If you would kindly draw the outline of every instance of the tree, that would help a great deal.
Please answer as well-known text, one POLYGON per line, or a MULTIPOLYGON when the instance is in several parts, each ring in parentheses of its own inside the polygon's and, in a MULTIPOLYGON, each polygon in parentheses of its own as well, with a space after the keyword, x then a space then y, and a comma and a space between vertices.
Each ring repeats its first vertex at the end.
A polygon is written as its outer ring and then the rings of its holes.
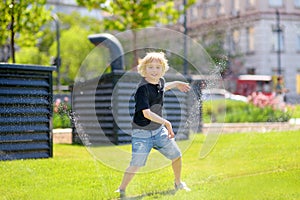
MULTIPOLYGON (((106 30, 116 30, 118 31, 131 30, 133 35, 134 63, 135 67, 137 63, 137 54, 135 50, 136 44, 136 30, 138 29, 147 27, 159 24, 165 24, 176 23, 180 15, 183 11, 176 9, 174 1, 164 0, 114 0, 110 1, 104 0, 77 0, 78 4, 90 8, 95 8, 100 9, 106 12, 109 16, 104 19, 103 22, 106 30)), ((186 4, 189 6, 196 1, 195 0, 191 0, 186 4)))
MULTIPOLYGON (((60 34, 68 30, 72 27, 75 26, 80 27, 80 29, 86 30, 92 33, 98 32, 102 29, 103 29, 101 24, 99 20, 86 16, 81 16, 79 12, 73 11, 75 12, 69 13, 71 14, 57 13, 59 20, 60 27, 59 25, 60 31, 59 29, 60 34)), ((56 40, 56 28, 54 28, 54 21, 50 21, 49 23, 44 26, 42 31, 42 35, 37 45, 40 51, 49 54, 49 48, 56 40)), ((82 38, 84 39, 88 42, 88 38, 82 38)), ((62 44, 65 41, 61 41, 62 44)), ((56 54, 52 54, 53 57, 56 54)), ((55 53, 57 52, 53 52, 51 53, 55 53)))
POLYGON ((224 76, 224 75, 228 69, 228 61, 229 63, 228 53, 224 48, 225 35, 222 33, 215 32, 211 32, 204 36, 202 43, 204 46, 204 48, 208 54, 212 59, 216 65, 216 68, 217 66, 219 72, 224 76))
POLYGON ((79 13, 75 11, 71 12, 73 13, 67 14, 61 13, 57 13, 58 16, 61 21, 62 25, 61 26, 62 31, 65 30, 67 30, 73 26, 78 26, 82 28, 91 32, 99 32, 103 27, 102 23, 100 20, 93 17, 85 16, 83 16, 79 13))
POLYGON ((36 47, 23 47, 19 50, 21 51, 16 52, 16 54, 15 56, 19 63, 28 64, 46 65, 49 65, 49 58, 44 52, 40 52, 40 50, 36 47))
POLYGON ((21 46, 35 46, 41 34, 40 28, 48 21, 51 19, 50 11, 46 10, 45 6, 46 0, 19 0, 21 1, 13 0, 4 0, 0 5, 0 11, 1 15, 0 22, 0 46, 4 46, 10 43, 11 57, 13 63, 16 63, 15 56, 15 43, 21 46))
MULTIPOLYGON (((94 47, 87 39, 90 32, 86 30, 79 26, 72 26, 67 30, 63 31, 61 35, 61 42, 61 56, 62 60, 60 72, 61 82, 64 85, 68 85, 73 84, 73 82, 81 65, 81 64, 94 47)), ((50 48, 50 54, 55 55, 56 49, 56 42, 54 42, 50 48)))
MULTIPOLYGON (((60 74, 60 82, 64 85, 68 85, 73 84, 73 82, 81 65, 82 62, 88 54, 95 47, 88 41, 88 35, 97 32, 99 32, 102 28, 100 21, 94 18, 89 17, 85 16, 81 16, 78 12, 72 12, 71 14, 57 13, 58 17, 60 20, 60 51, 61 63, 59 72, 60 74)), ((40 44, 40 48, 45 49, 52 39, 53 42, 48 53, 53 56, 57 54, 56 50, 57 41, 54 40, 54 38, 50 38, 46 35, 42 38, 46 39, 40 44)), ((52 37, 56 34, 52 33, 52 37)))
MULTIPOLYGON (((61 51, 60 55, 61 59, 60 74, 61 72, 60 81, 63 85, 68 85, 72 84, 79 68, 80 68, 82 62, 89 53, 94 47, 88 39, 88 35, 100 31, 102 26, 99 20, 90 17, 82 16, 77 12, 72 12, 71 14, 57 13, 60 20, 60 47, 61 51)), ((28 64, 49 65, 51 59, 52 61, 57 54, 57 48, 56 35, 53 21, 49 21, 48 23, 43 26, 41 33, 42 33, 36 46, 27 47, 23 45, 16 53, 16 60, 21 63, 28 64)), ((55 80, 57 80, 58 74, 54 73, 55 80)), ((96 55, 97 59, 100 56, 96 55)))

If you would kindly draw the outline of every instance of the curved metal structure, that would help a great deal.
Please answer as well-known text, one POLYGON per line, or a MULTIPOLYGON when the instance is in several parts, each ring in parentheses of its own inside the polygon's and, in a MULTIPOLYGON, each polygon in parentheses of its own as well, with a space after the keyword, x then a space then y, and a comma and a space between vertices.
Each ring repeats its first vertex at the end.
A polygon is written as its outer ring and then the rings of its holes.
POLYGON ((119 70, 124 71, 124 54, 122 46, 118 39, 114 36, 110 34, 106 33, 101 33, 103 34, 95 34, 88 36, 88 39, 95 45, 102 45, 108 48, 110 53, 111 62, 112 72, 119 70))

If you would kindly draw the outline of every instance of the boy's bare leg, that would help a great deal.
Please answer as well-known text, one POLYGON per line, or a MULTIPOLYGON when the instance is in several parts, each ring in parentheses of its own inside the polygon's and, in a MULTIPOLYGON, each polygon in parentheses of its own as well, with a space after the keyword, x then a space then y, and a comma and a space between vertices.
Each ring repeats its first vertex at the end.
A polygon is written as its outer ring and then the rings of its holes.
POLYGON ((119 187, 120 190, 124 190, 124 192, 127 186, 134 176, 137 171, 138 171, 140 167, 134 166, 129 166, 126 170, 126 172, 124 174, 123 179, 120 186, 119 187))
POLYGON ((181 180, 181 176, 182 160, 180 156, 179 158, 177 158, 173 160, 172 161, 172 166, 175 178, 175 181, 176 185, 180 184, 181 180))

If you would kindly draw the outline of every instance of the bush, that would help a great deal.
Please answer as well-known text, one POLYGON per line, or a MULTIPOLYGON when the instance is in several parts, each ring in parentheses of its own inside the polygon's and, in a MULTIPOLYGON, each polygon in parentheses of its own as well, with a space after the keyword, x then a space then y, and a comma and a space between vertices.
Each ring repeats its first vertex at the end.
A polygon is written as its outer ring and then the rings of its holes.
POLYGON ((60 98, 56 99, 53 106, 53 128, 71 128, 71 120, 70 116, 71 108, 68 97, 65 97, 63 101, 62 102, 60 98))
POLYGON ((300 118, 300 105, 295 105, 295 107, 294 105, 292 109, 288 109, 291 111, 292 118, 300 118))
POLYGON ((213 101, 208 101, 203 102, 203 122, 206 123, 216 122, 219 123, 225 122, 226 123, 262 122, 286 122, 291 118, 292 114, 292 110, 289 106, 284 110, 272 108, 274 107, 267 105, 265 105, 262 107, 257 106, 252 103, 247 103, 239 101, 227 100, 217 100, 213 101))

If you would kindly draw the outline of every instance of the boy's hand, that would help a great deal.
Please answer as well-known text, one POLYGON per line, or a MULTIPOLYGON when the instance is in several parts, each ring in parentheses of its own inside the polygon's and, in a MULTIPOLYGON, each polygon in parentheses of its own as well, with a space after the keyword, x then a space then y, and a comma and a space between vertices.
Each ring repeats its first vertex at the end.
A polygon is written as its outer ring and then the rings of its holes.
POLYGON ((178 81, 177 84, 177 88, 182 92, 188 92, 190 89, 189 83, 185 83, 185 82, 178 81))
POLYGON ((167 127, 168 133, 168 138, 171 139, 175 137, 175 135, 172 128, 172 125, 168 120, 165 124, 166 129, 167 127))

